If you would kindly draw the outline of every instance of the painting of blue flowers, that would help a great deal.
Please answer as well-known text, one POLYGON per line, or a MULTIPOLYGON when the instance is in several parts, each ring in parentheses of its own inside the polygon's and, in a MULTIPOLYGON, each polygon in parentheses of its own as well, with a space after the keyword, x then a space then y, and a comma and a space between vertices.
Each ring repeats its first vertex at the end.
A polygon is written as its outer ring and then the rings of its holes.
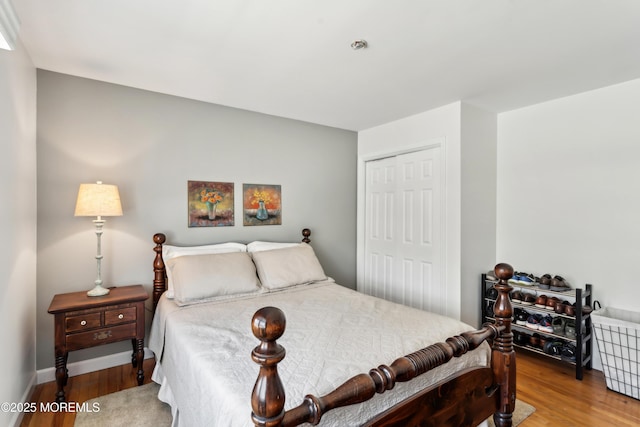
POLYGON ((275 185, 243 184, 243 211, 244 209, 243 222, 243 226, 272 225, 282 225, 282 212, 281 185, 275 185))

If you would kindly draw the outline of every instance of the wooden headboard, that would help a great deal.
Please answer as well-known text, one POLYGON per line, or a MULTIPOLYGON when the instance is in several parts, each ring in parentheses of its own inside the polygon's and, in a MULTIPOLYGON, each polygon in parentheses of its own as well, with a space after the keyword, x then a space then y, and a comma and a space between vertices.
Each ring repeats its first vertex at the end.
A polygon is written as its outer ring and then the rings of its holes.
MULTIPOLYGON (((160 298, 167 288, 167 280, 166 269, 162 254, 163 250, 163 246, 166 242, 166 235, 162 233, 158 233, 153 236, 153 240, 156 245, 153 249, 156 253, 153 264, 154 275, 153 286, 153 306, 154 312, 160 298)), ((305 227, 302 231, 303 237, 301 241, 305 243, 310 243, 310 238, 311 230, 305 227)))

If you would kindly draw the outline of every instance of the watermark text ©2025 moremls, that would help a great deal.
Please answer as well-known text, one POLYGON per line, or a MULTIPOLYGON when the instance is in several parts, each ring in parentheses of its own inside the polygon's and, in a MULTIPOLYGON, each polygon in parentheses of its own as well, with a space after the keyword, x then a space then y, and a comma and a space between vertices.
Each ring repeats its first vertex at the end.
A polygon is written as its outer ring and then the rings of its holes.
POLYGON ((9 412, 13 413, 20 412, 28 413, 43 412, 72 412, 76 413, 81 412, 100 412, 100 402, 95 402, 91 403, 85 402, 81 403, 77 402, 8 402, 4 402, 0 404, 0 410, 3 412, 9 412))

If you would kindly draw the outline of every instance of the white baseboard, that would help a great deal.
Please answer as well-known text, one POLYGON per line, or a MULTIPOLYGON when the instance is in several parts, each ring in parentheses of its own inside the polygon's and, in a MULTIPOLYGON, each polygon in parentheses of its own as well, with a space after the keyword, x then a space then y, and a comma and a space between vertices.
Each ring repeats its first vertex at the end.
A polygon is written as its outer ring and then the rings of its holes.
MULTIPOLYGON (((87 360, 71 363, 67 365, 68 372, 70 377, 126 364, 131 362, 131 350, 87 360)), ((46 382, 55 381, 55 367, 42 369, 37 371, 37 384, 41 384, 46 382)), ((144 359, 154 358, 154 353, 145 347, 144 350, 145 354, 144 359)))
MULTIPOLYGON (((35 390, 37 374, 34 372, 31 379, 28 384, 24 393, 20 401, 18 402, 29 402, 34 390, 35 390)), ((14 427, 20 427, 21 423, 24 416, 24 411, 20 411, 15 413, 11 420, 9 422, 9 426, 14 427)))

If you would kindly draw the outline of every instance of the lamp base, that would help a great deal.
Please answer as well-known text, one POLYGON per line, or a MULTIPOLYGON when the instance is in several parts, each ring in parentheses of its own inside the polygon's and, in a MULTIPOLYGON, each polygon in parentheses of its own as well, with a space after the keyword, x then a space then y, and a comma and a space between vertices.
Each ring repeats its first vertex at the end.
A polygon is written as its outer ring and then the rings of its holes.
POLYGON ((102 287, 101 285, 96 285, 93 289, 87 292, 87 295, 91 297, 101 296, 109 294, 110 290, 102 287))

